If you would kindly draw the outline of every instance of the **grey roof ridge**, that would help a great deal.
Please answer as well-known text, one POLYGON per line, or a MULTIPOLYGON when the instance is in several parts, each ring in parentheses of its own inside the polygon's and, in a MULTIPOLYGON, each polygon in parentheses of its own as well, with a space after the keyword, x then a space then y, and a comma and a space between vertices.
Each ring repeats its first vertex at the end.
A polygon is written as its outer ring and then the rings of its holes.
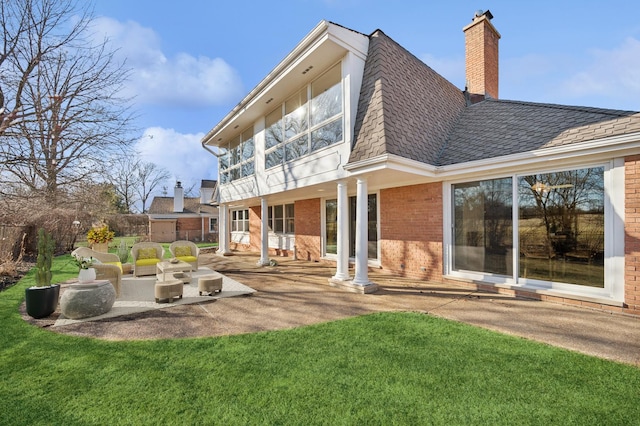
POLYGON ((579 106, 560 104, 535 102, 529 101, 498 99, 488 98, 483 101, 469 106, 471 108, 484 102, 492 102, 509 103, 540 107, 545 108, 563 110, 579 111, 592 113, 596 113, 604 115, 609 115, 615 117, 621 117, 621 116, 633 118, 640 118, 640 117, 629 117, 640 113, 640 111, 610 109, 597 107, 583 106, 579 106))
MULTIPOLYGON (((519 105, 548 109, 580 112, 604 115, 614 118, 640 119, 640 111, 620 110, 583 106, 576 106, 560 104, 534 102, 530 101, 487 98, 486 99, 466 107, 467 109, 471 109, 475 107, 479 107, 486 103, 492 102, 497 103, 519 105)), ((458 116, 454 125, 450 130, 445 141, 441 146, 439 151, 435 157, 435 165, 441 165, 443 156, 450 146, 452 134, 462 118, 463 120, 465 108, 458 116)))

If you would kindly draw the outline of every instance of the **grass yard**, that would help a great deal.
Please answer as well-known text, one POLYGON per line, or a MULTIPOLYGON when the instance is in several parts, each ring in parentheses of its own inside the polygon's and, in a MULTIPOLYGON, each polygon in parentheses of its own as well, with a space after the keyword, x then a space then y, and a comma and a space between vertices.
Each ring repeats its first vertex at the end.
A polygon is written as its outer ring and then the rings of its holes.
MULTIPOLYGON (((225 337, 147 341, 111 342, 60 335, 28 325, 21 319, 17 309, 33 279, 32 273, 15 286, 0 294, 0 399, 2 406, 0 425, 235 424, 365 424, 522 425, 532 424, 638 425, 640 417, 640 369, 421 314, 413 313, 383 313, 291 330, 225 337)), ((56 268, 54 281, 68 278, 76 272, 64 266, 56 268)))

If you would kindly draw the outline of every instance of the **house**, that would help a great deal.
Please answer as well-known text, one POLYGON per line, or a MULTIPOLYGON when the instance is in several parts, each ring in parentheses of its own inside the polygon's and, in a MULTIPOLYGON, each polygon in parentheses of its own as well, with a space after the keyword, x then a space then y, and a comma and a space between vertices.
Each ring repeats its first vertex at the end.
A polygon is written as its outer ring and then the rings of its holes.
POLYGON ((369 268, 379 268, 390 273, 422 280, 454 281, 495 291, 640 315, 640 204, 636 194, 640 189, 640 113, 597 108, 501 100, 498 91, 498 45, 500 37, 489 11, 477 13, 464 29, 467 88, 456 87, 378 29, 368 35, 323 20, 250 93, 202 139, 203 147, 219 157, 220 253, 229 254, 233 249, 260 252, 260 264, 267 264, 272 256, 290 256, 306 260, 335 262, 335 274, 330 278, 331 284, 364 293, 376 290, 368 275, 369 268))
POLYGON ((218 242, 218 209, 214 202, 216 196, 217 182, 213 180, 201 180, 200 197, 185 197, 181 182, 177 182, 174 189, 174 197, 154 197, 148 212, 149 222, 149 240, 156 242, 171 242, 179 240, 218 242))

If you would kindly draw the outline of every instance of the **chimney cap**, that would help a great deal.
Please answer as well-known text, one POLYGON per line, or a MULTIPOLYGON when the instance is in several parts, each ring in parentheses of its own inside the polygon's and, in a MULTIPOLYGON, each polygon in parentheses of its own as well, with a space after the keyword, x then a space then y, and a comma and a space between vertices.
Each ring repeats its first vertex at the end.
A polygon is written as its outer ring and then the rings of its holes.
POLYGON ((472 21, 483 16, 487 16, 485 17, 490 20, 493 19, 493 15, 491 14, 490 10, 485 11, 479 10, 477 10, 473 19, 472 20, 472 21))

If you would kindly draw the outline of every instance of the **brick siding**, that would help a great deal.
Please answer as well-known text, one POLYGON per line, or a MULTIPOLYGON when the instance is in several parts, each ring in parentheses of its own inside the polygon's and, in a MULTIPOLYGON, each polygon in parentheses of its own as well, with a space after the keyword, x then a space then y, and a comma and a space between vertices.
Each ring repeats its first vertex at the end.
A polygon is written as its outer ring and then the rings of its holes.
POLYGON ((640 315, 640 155, 625 158, 625 290, 625 312, 640 315))
POLYGON ((297 252, 297 257, 302 260, 315 261, 319 261, 321 256, 321 201, 318 197, 314 199, 300 200, 295 202, 295 241, 297 252))
POLYGON ((441 281, 443 270, 442 262, 443 216, 442 183, 432 183, 380 190, 380 237, 381 263, 383 270, 402 276, 415 278, 441 281))

